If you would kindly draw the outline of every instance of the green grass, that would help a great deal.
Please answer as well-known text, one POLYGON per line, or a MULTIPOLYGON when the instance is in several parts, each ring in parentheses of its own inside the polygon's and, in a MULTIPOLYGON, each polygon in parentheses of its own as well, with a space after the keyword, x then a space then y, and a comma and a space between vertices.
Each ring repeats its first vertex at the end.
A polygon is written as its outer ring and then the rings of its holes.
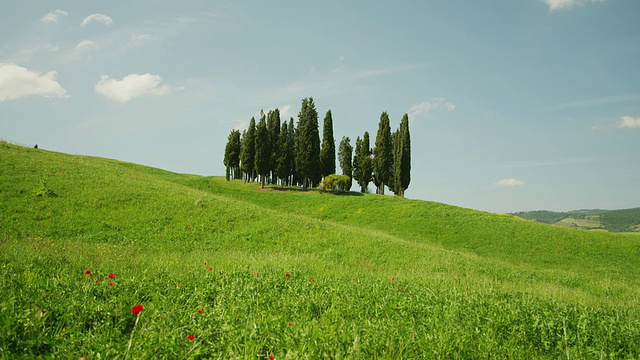
POLYGON ((561 228, 437 203, 352 193, 343 195, 272 188, 261 190, 258 185, 226 181, 222 178, 183 175, 112 160, 54 153, 0 143, 0 326, 0 358, 155 358, 332 358, 639 358, 640 350, 640 237, 561 228), (146 308, 136 317, 130 311, 138 303, 146 308))

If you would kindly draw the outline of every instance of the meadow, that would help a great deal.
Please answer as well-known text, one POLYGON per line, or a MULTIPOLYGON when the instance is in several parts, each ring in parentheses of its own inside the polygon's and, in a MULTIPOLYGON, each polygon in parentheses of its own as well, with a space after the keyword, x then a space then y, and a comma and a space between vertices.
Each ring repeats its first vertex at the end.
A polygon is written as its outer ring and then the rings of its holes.
POLYGON ((173 358, 276 359, 549 358, 640 358, 640 237, 550 226, 505 215, 492 214, 438 203, 358 193, 337 194, 270 187, 261 190, 259 184, 175 173, 114 160, 36 150, 0 142, 0 358, 173 358))

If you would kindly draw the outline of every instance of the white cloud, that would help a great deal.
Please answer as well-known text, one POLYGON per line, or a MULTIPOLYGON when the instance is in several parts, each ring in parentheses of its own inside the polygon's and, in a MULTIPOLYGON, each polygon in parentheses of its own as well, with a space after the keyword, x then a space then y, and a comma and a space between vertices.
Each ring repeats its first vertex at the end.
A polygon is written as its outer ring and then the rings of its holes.
POLYGON ((284 105, 279 108, 281 119, 282 121, 286 121, 288 122, 291 117, 294 117, 298 114, 291 113, 291 105, 289 104, 285 105, 284 105))
POLYGON ((54 70, 42 75, 14 64, 4 64, 0 63, 0 101, 16 99, 31 95, 47 97, 67 98, 69 97, 66 91, 55 79, 57 74, 54 70))
POLYGON ((635 118, 635 119, 631 116, 623 116, 619 124, 619 128, 630 128, 628 129, 640 128, 640 118, 635 118))
POLYGON ((450 111, 455 109, 455 105, 449 102, 444 98, 433 98, 431 100, 417 104, 411 106, 408 112, 411 122, 416 117, 424 113, 429 111, 438 109, 442 109, 450 111))
POLYGON ((125 76, 122 80, 112 79, 107 75, 103 75, 100 80, 95 86, 95 91, 100 94, 111 100, 119 102, 126 102, 136 97, 147 95, 163 95, 170 92, 169 86, 165 85, 160 85, 162 78, 158 75, 147 74, 132 74, 125 76))
POLYGON ((507 187, 520 186, 525 184, 525 182, 523 181, 512 178, 505 178, 493 183, 498 186, 507 187))
POLYGON ((45 15, 41 20, 44 23, 48 23, 46 24, 53 23, 59 23, 60 21, 60 17, 63 16, 67 16, 68 14, 67 12, 60 9, 58 9, 45 15))
POLYGON ((100 22, 106 25, 110 25, 113 21, 112 18, 106 15, 102 14, 93 14, 88 16, 82 21, 81 26, 84 26, 93 21, 100 22))
POLYGON ((76 49, 80 50, 83 49, 97 49, 98 47, 97 43, 93 42, 95 41, 88 40, 84 39, 86 40, 82 40, 76 47, 76 49))
POLYGON ((592 3, 601 2, 605 0, 544 0, 544 1, 548 6, 551 11, 560 9, 565 8, 570 8, 574 6, 575 5, 582 5, 586 3, 592 3))

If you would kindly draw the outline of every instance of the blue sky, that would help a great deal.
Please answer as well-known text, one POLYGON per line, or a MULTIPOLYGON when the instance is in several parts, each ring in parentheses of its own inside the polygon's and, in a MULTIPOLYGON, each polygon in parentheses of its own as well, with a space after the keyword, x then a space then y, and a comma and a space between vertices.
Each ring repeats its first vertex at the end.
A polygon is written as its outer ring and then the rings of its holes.
POLYGON ((3 2, 0 26, 0 139, 55 151, 113 158, 185 173, 224 176, 222 161, 227 135, 232 128, 243 128, 262 110, 279 108, 285 120, 298 114, 302 98, 313 95, 321 120, 327 110, 332 109, 336 142, 346 135, 354 141, 367 130, 375 136, 381 112, 388 111, 394 130, 405 112, 410 115, 412 143, 412 181, 405 196, 495 212, 542 209, 625 208, 640 206, 640 2, 636 0, 344 1, 55 1, 8 1, 3 2))

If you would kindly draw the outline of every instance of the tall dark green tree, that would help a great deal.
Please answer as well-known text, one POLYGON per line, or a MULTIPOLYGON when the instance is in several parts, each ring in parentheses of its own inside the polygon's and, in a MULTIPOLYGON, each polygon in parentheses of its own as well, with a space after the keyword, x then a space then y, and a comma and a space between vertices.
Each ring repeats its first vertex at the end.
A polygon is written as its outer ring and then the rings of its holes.
POLYGON ((297 184, 298 177, 296 172, 295 161, 295 144, 296 132, 294 120, 292 116, 289 121, 288 128, 288 144, 289 154, 288 154, 290 162, 289 165, 291 170, 290 177, 288 181, 288 185, 292 185, 297 184))
POLYGON ((262 188, 264 186, 270 173, 270 162, 271 154, 269 140, 269 136, 264 113, 261 112, 262 114, 261 118, 256 128, 255 145, 255 168, 257 173, 260 177, 262 188))
POLYGON ((255 133, 256 129, 255 122, 255 118, 252 117, 249 125, 247 129, 243 133, 241 143, 241 156, 240 154, 242 172, 244 172, 245 180, 251 182, 256 178, 255 171, 255 133))
POLYGON ((351 146, 349 137, 343 136, 342 140, 340 141, 338 153, 338 158, 340 166, 342 170, 342 174, 348 176, 349 180, 345 189, 345 191, 349 191, 352 185, 353 171, 352 161, 353 153, 353 147, 351 146))
POLYGON ((410 183, 411 178, 410 174, 411 168, 411 145, 408 114, 404 114, 395 137, 394 156, 394 193, 404 198, 404 194, 410 183))
POLYGON ((320 156, 320 142, 318 126, 318 115, 312 97, 302 99, 302 105, 298 117, 298 125, 296 130, 295 145, 295 161, 296 171, 302 184, 303 190, 309 186, 314 187, 321 181, 320 156))
POLYGON ((335 141, 333 133, 333 123, 331 110, 328 110, 324 119, 323 126, 323 136, 320 154, 320 160, 322 175, 323 178, 331 174, 335 174, 336 170, 335 159, 336 161, 335 148, 335 141))
POLYGON ((353 160, 353 177, 357 182, 361 188, 361 192, 365 193, 372 178, 373 168, 370 145, 370 138, 369 133, 365 131, 362 139, 357 138, 356 143, 355 154, 353 160))
POLYGON ((291 166, 293 154, 290 150, 289 142, 289 138, 290 132, 289 133, 287 122, 283 120, 281 127, 278 140, 278 146, 276 166, 276 175, 280 180, 283 187, 288 184, 288 180, 292 174, 292 168, 291 166))
POLYGON ((234 179, 238 179, 241 173, 239 166, 240 166, 241 137, 240 131, 236 129, 232 129, 228 137, 228 141, 225 148, 224 163, 226 170, 226 180, 234 179))
POLYGON ((277 182, 277 175, 276 173, 278 156, 279 144, 278 146, 281 123, 280 116, 280 111, 276 107, 276 109, 269 111, 267 117, 267 126, 269 142, 269 147, 271 150, 269 164, 271 179, 271 183, 274 184, 277 182))
POLYGON ((378 131, 376 136, 375 145, 373 152, 373 160, 374 182, 377 188, 377 193, 384 195, 384 187, 389 183, 392 170, 392 152, 391 133, 389 117, 387 113, 385 111, 381 114, 378 131))

